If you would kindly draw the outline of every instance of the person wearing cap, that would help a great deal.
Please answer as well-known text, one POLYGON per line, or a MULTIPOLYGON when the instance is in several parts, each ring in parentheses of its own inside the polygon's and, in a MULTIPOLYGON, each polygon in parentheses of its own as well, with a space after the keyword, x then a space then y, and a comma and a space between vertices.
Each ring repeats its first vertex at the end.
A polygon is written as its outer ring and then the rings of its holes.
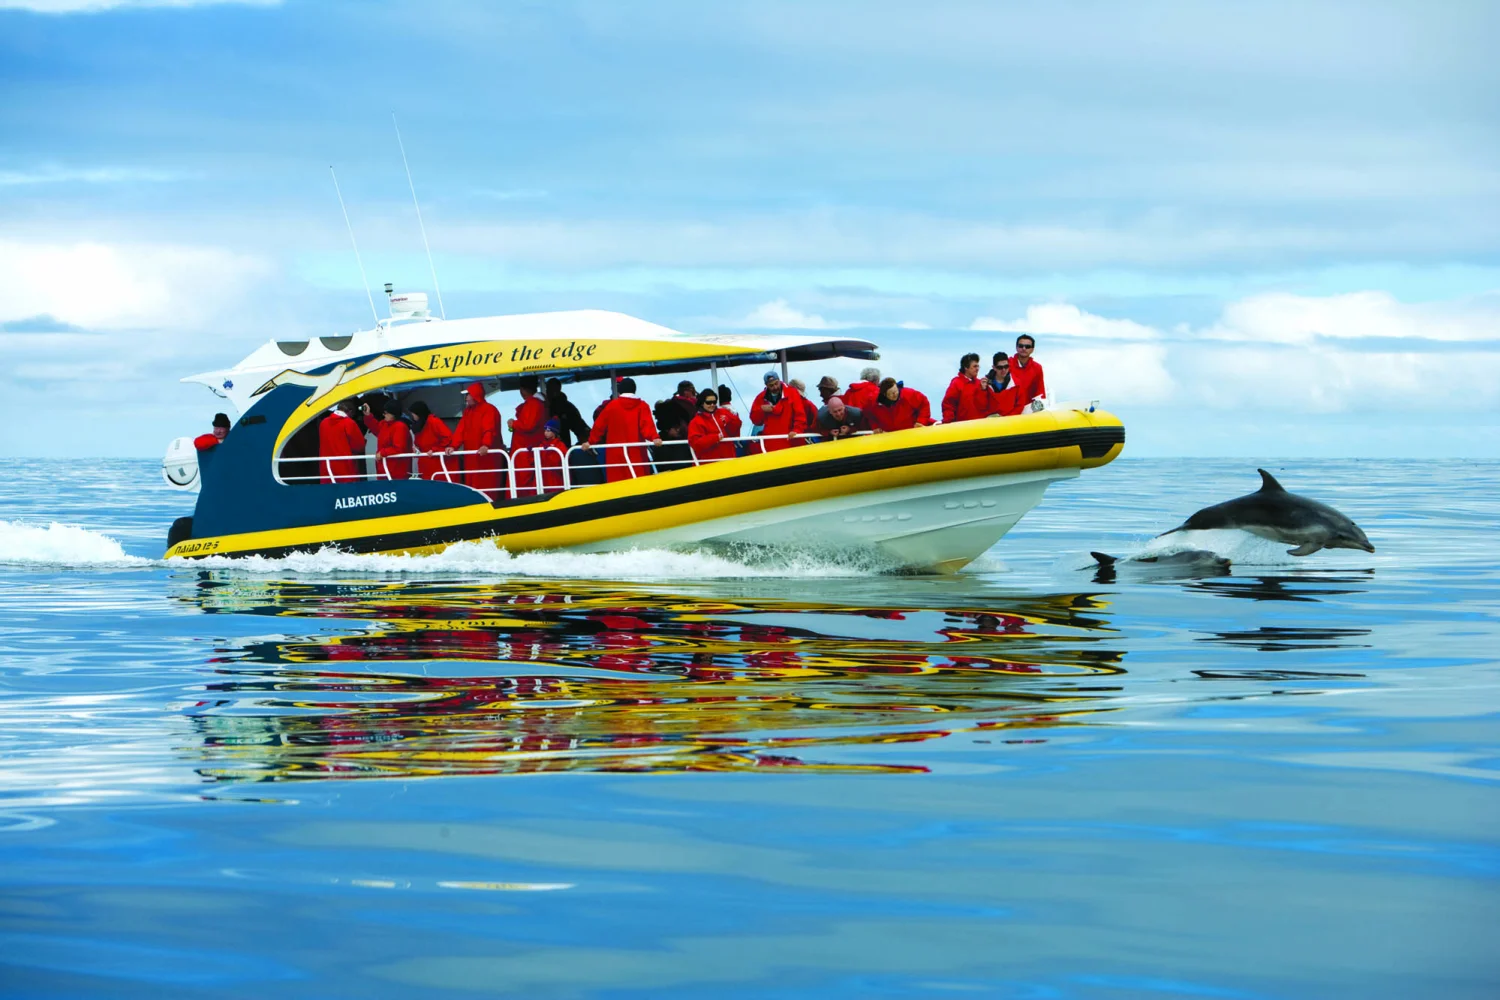
POLYGON ((918 426, 933 425, 928 398, 918 390, 908 388, 893 378, 888 377, 879 384, 880 393, 874 405, 863 410, 872 430, 878 433, 908 429, 918 426))
POLYGON ((394 480, 410 479, 413 447, 413 441, 410 427, 401 418, 402 407, 396 399, 388 396, 381 402, 381 418, 376 427, 377 447, 376 453, 379 473, 379 478, 394 480))
POLYGON ((517 491, 533 492, 536 484, 534 457, 531 450, 540 447, 543 442, 543 427, 549 418, 544 401, 538 395, 539 382, 537 376, 528 373, 518 379, 518 389, 523 399, 516 409, 516 416, 508 421, 507 427, 512 431, 511 455, 517 491))
POLYGON ((463 483, 480 491, 493 501, 504 486, 504 474, 492 452, 505 449, 500 426, 501 420, 498 408, 486 401, 484 388, 480 382, 474 382, 465 388, 463 396, 464 411, 453 431, 452 440, 445 453, 451 455, 456 451, 471 452, 463 457, 463 483))
POLYGON ((878 385, 881 381, 880 369, 873 367, 865 367, 860 374, 860 380, 852 383, 841 395, 846 405, 855 407, 868 412, 875 404, 879 395, 878 385))
POLYGON ((825 374, 818 381, 816 388, 825 406, 830 398, 837 395, 842 396, 838 380, 825 374))
POLYGON ((225 413, 216 413, 212 422, 212 432, 194 437, 194 446, 197 451, 206 451, 215 447, 226 439, 232 423, 225 413))
POLYGON ((698 411, 698 405, 697 401, 698 393, 692 381, 684 380, 678 383, 675 395, 669 398, 682 410, 684 428, 691 421, 698 411))
POLYGON ((651 407, 637 396, 635 381, 629 377, 622 377, 617 381, 618 393, 601 408, 585 448, 597 445, 627 445, 627 447, 605 448, 602 453, 607 482, 612 483, 651 474, 652 470, 645 448, 632 446, 648 442, 658 448, 663 444, 652 417, 651 407))
POLYGON ((431 414, 428 404, 420 400, 411 404, 409 409, 415 449, 420 453, 417 462, 417 476, 422 479, 455 482, 459 480, 450 473, 458 468, 455 460, 445 460, 441 455, 451 446, 452 432, 442 419, 431 414))
POLYGON ((319 451, 322 483, 333 483, 359 481, 365 478, 360 469, 362 462, 352 456, 364 456, 366 448, 365 434, 355 416, 355 404, 353 400, 345 400, 338 403, 319 424, 319 451))
POLYGON ((731 429, 731 414, 721 411, 717 392, 712 389, 705 389, 696 396, 697 411, 688 428, 687 439, 694 455, 701 462, 713 462, 737 457, 734 444, 724 439, 737 436, 731 429))
POLYGON ((544 423, 542 433, 543 441, 536 451, 541 469, 541 492, 557 492, 563 490, 564 484, 562 471, 566 460, 566 450, 561 439, 563 429, 560 419, 550 418, 544 423))
POLYGON ((765 439, 758 443, 761 452, 781 451, 802 441, 786 436, 805 432, 808 426, 802 398, 794 387, 783 384, 775 371, 763 375, 764 388, 751 405, 750 418, 760 429, 757 433, 765 439))

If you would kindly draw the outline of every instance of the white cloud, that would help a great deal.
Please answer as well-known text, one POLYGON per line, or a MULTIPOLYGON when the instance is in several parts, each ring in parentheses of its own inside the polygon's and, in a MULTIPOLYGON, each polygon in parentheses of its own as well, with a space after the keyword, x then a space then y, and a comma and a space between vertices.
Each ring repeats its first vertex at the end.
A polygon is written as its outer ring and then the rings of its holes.
POLYGON ((1127 319, 1111 319, 1086 312, 1073 305, 1064 303, 1051 303, 1029 306, 1024 317, 1012 320, 1004 320, 992 317, 978 317, 969 325, 970 330, 1039 335, 1047 334, 1088 338, 1101 338, 1115 340, 1147 340, 1159 338, 1160 334, 1152 328, 1127 319))
POLYGON ((1306 344, 1321 338, 1378 338, 1447 341, 1500 340, 1500 296, 1455 302, 1405 304, 1383 291, 1365 291, 1341 295, 1313 297, 1284 293, 1263 294, 1230 303, 1217 323, 1201 334, 1210 339, 1263 343, 1306 344))
POLYGON ((0 322, 42 316, 87 329, 142 327, 191 329, 240 305, 252 285, 271 274, 271 266, 263 260, 214 247, 150 244, 40 243, 0 240, 0 322))
POLYGON ((899 323, 897 328, 908 330, 926 330, 931 329, 930 324, 918 321, 907 321, 899 323))
POLYGON ((0 0, 0 9, 18 9, 47 14, 93 13, 120 8, 182 8, 202 6, 233 4, 259 6, 277 6, 282 0, 0 0))
POLYGON ((179 180, 183 175, 179 173, 136 167, 63 167, 50 165, 27 170, 0 170, 0 187, 69 183, 103 184, 141 182, 158 183, 179 180))
POLYGON ((856 324, 830 321, 819 315, 805 313, 793 307, 784 299, 777 299, 760 305, 735 325, 758 329, 797 329, 828 330, 849 328, 856 324))

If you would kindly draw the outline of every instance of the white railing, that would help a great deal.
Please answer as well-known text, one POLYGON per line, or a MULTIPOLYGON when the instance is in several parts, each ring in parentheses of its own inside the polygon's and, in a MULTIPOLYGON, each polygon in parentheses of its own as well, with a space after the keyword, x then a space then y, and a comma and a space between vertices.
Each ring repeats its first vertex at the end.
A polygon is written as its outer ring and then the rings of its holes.
MULTIPOLYGON (((478 455, 477 450, 411 452, 385 456, 362 454, 344 456, 280 458, 277 465, 313 464, 318 471, 310 475, 277 476, 283 483, 354 482, 387 481, 397 478, 424 478, 465 486, 485 495, 488 500, 534 495, 586 487, 594 483, 574 484, 575 464, 607 480, 608 470, 624 468, 629 479, 677 468, 694 467, 732 459, 700 459, 685 439, 665 440, 661 448, 642 442, 573 445, 561 455, 560 467, 544 465, 543 454, 550 448, 490 449, 483 457, 493 465, 487 469, 466 469, 454 459, 478 455), (482 490, 465 481, 470 474, 501 476, 502 486, 482 490), (430 477, 420 477, 414 462, 437 459, 440 469, 430 477), (351 474, 342 470, 345 465, 363 465, 374 457, 378 470, 372 475, 364 471, 351 474), (663 459, 651 453, 676 445, 686 453, 687 458, 663 459), (604 461, 587 463, 575 462, 575 454, 599 455, 604 461), (398 470, 404 461, 412 471, 406 477, 391 476, 393 462, 398 470), (648 458, 637 462, 632 454, 645 450, 648 458), (530 474, 530 484, 519 486, 517 480, 530 474), (621 460, 610 461, 610 452, 617 452, 621 460), (555 485, 546 483, 549 472, 555 485)), ((719 439, 715 444, 746 445, 748 454, 765 453, 765 442, 798 440, 808 443, 836 440, 817 433, 743 436, 719 439)), ((865 436, 875 432, 859 431, 847 436, 865 436)))

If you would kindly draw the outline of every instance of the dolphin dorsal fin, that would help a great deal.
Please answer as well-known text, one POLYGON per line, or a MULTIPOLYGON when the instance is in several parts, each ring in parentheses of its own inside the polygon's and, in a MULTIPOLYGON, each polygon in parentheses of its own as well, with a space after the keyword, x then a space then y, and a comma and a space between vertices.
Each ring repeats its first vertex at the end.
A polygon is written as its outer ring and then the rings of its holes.
POLYGON ((1286 492, 1284 488, 1269 472, 1264 469, 1257 469, 1263 480, 1262 491, 1273 491, 1286 492))

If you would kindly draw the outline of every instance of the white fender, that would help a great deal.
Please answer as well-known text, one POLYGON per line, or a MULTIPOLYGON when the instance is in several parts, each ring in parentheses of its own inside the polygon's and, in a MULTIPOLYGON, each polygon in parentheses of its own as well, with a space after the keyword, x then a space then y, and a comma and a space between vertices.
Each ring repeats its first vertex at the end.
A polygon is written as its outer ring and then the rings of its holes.
POLYGON ((197 450, 192 437, 183 436, 173 439, 169 444, 162 463, 162 471, 165 482, 174 489, 185 491, 197 491, 200 486, 197 450))

